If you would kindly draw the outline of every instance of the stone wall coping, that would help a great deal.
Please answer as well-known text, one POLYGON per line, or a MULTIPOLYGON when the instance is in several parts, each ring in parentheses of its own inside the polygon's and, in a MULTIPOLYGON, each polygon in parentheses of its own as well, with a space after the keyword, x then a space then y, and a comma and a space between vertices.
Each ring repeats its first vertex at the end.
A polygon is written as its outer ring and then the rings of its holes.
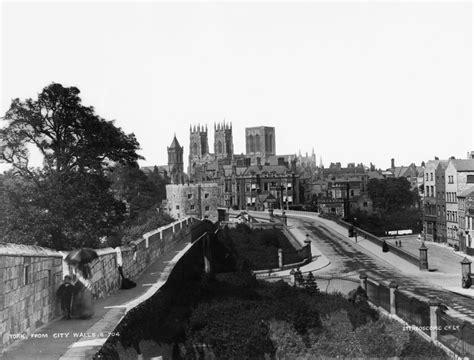
MULTIPOLYGON (((31 245, 18 244, 10 243, 0 242, 0 256, 19 256, 42 257, 53 257, 64 258, 70 251, 56 251, 52 249, 31 245)), ((189 217, 185 217, 152 231, 148 232, 138 239, 130 242, 133 244, 137 245, 146 240, 146 237, 153 235, 186 221, 189 217)), ((94 249, 99 256, 102 255, 115 254, 116 252, 113 248, 109 247, 105 248, 94 249)), ((132 246, 121 246, 122 252, 133 250, 132 246)))
POLYGON ((174 226, 184 222, 188 219, 192 218, 188 216, 173 222, 169 224, 154 230, 152 230, 144 234, 142 239, 139 240, 141 241, 145 240, 143 239, 145 238, 156 234, 174 226))
POLYGON ((98 255, 101 256, 105 255, 114 254, 115 256, 116 252, 115 249, 110 247, 106 247, 108 248, 103 248, 97 249, 95 250, 98 255))
POLYGON ((63 256, 60 252, 50 249, 32 245, 27 245, 10 243, 0 242, 0 256, 20 256, 43 257, 57 257, 62 258, 63 256))

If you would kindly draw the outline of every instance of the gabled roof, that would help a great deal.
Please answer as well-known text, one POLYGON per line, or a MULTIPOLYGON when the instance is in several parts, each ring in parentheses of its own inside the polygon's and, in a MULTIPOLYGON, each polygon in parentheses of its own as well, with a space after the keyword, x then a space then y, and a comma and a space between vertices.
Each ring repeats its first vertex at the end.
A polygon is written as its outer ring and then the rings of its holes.
POLYGON ((472 186, 468 188, 461 192, 458 196, 459 197, 467 197, 471 195, 474 195, 474 186, 472 186))
POLYGON ((393 169, 394 177, 398 178, 399 177, 418 176, 418 174, 423 173, 423 167, 419 167, 414 164, 412 164, 408 166, 404 166, 396 167, 393 169))
POLYGON ((181 149, 181 147, 176 137, 176 135, 175 135, 171 144, 169 148, 170 149, 181 149))
POLYGON ((458 172, 474 172, 474 159, 453 159, 449 161, 455 168, 458 172))
POLYGON ((375 178, 376 179, 383 179, 384 177, 381 172, 377 171, 368 171, 367 174, 369 179, 375 178))

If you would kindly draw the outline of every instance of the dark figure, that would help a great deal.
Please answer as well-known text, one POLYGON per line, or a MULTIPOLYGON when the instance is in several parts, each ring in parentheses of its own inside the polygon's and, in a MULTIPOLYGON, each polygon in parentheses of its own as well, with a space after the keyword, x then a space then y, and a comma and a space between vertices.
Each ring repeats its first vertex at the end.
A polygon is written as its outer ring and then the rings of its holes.
POLYGON ((74 285, 74 292, 72 312, 73 316, 83 319, 88 319, 94 315, 93 296, 91 291, 80 281, 76 281, 74 285))
POLYGON ((463 274, 462 281, 462 288, 470 288, 471 284, 472 286, 472 281, 470 275, 468 274, 464 275, 463 274))
POLYGON ((130 289, 136 287, 136 283, 129 279, 124 277, 122 266, 119 266, 118 269, 122 280, 121 283, 121 289, 130 289))
POLYGON ((366 291, 360 286, 358 286, 357 289, 351 290, 348 294, 348 301, 352 304, 356 304, 361 302, 365 302, 369 299, 368 298, 366 291))
POLYGON ((389 250, 388 245, 385 240, 383 240, 382 247, 382 251, 384 252, 388 252, 389 250))
POLYGON ((78 270, 80 270, 82 272, 84 279, 88 279, 92 278, 92 272, 88 264, 86 263, 80 263, 78 266, 78 270))
POLYGON ((304 283, 304 279, 299 267, 298 267, 294 275, 295 277, 295 281, 297 285, 302 286, 304 283))
POLYGON ((65 275, 63 284, 58 288, 57 293, 57 297, 59 298, 61 305, 61 309, 64 315, 67 319, 71 319, 71 313, 73 296, 75 291, 75 287, 72 283, 72 279, 70 275, 65 275))

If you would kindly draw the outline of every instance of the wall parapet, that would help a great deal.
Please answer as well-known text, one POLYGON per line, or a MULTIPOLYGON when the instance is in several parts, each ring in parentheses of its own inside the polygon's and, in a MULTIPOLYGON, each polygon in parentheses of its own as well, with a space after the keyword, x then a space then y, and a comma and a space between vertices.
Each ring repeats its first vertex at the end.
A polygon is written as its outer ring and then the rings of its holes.
MULTIPOLYGON (((28 336, 37 329, 60 316, 60 308, 56 296, 56 292, 62 281, 64 275, 70 273, 72 269, 64 260, 68 252, 34 246, 5 243, 0 243, 0 278, 2 291, 0 291, 0 350, 15 341, 14 335, 22 334, 28 336)), ((144 234, 142 238, 120 247, 123 271, 126 278, 135 280, 162 254, 178 241, 192 241, 192 228, 201 222, 194 218, 186 217, 148 233, 144 234)), ((118 250, 110 248, 95 249, 99 257, 89 264, 93 275, 88 284, 95 298, 102 298, 120 289, 121 279, 118 271, 119 261, 118 250)))

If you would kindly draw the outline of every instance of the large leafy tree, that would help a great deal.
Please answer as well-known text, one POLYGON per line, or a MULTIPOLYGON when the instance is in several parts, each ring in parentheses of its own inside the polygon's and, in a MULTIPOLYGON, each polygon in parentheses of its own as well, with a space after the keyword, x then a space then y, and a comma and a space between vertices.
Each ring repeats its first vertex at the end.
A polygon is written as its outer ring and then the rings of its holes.
POLYGON ((78 89, 74 87, 66 88, 56 82, 43 89, 36 100, 28 99, 24 101, 14 99, 4 118, 7 124, 0 132, 0 138, 4 145, 1 155, 2 160, 12 165, 12 169, 2 195, 5 200, 2 211, 13 215, 2 219, 2 236, 10 241, 18 241, 52 247, 56 249, 68 249, 81 246, 98 246, 100 238, 111 235, 118 224, 122 221, 125 210, 124 204, 116 198, 111 190, 111 180, 105 175, 110 168, 119 164, 135 165, 140 157, 137 153, 139 145, 133 134, 127 135, 111 121, 107 121, 96 114, 93 108, 82 105, 78 89), (30 147, 36 148, 43 155, 43 167, 37 168, 30 166, 30 147), (22 213, 23 219, 18 218, 22 213))
POLYGON ((410 207, 416 203, 416 199, 417 197, 415 192, 411 190, 410 182, 404 177, 399 178, 371 179, 368 183, 367 189, 369 196, 373 202, 375 208, 382 212, 386 212, 390 213, 395 211, 399 211, 410 207))

